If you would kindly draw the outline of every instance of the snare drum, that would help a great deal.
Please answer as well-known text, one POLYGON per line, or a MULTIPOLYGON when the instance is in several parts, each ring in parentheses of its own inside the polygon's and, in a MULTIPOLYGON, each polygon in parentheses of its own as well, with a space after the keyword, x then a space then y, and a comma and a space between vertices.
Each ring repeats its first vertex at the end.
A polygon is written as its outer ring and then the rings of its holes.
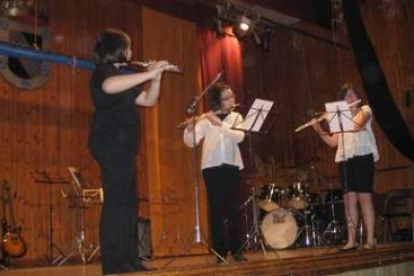
POLYGON ((292 213, 285 209, 280 208, 265 215, 261 225, 261 230, 266 242, 274 249, 280 249, 288 247, 294 243, 297 237, 298 229, 297 223, 295 218, 292 213))
POLYGON ((275 210, 279 208, 283 198, 284 194, 284 190, 279 187, 276 187, 276 184, 272 183, 262 187, 261 192, 259 198, 258 206, 263 210, 267 212, 270 212, 275 210))
POLYGON ((289 207, 296 210, 303 210, 307 208, 308 206, 308 200, 309 192, 308 185, 307 183, 302 181, 303 182, 297 182, 290 185, 289 190, 289 207))

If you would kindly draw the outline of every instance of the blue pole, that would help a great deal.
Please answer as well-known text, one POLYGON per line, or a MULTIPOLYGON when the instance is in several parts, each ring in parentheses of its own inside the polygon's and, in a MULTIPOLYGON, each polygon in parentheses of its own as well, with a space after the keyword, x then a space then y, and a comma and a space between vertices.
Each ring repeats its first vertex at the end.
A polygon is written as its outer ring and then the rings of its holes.
MULTIPOLYGON (((22 46, 0 41, 0 55, 10 56, 17 58, 24 58, 36 60, 40 61, 51 62, 68 65, 77 68, 85 69, 90 70, 94 70, 96 66, 94 62, 86 59, 78 58, 74 56, 61 55, 61 54, 38 51, 28 47, 22 46)), ((136 72, 133 70, 128 68, 123 71, 128 72, 136 72)))

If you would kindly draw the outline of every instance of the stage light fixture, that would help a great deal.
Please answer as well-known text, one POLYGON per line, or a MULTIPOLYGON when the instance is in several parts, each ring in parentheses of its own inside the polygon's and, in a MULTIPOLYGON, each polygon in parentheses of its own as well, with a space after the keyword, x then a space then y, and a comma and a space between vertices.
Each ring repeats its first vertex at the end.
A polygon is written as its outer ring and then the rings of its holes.
POLYGON ((243 15, 244 16, 239 16, 237 21, 233 28, 233 32, 235 36, 239 39, 243 39, 246 35, 248 33, 254 28, 254 24, 253 20, 250 19, 243 15))
POLYGON ((252 23, 252 22, 253 21, 248 18, 244 16, 241 16, 239 21, 238 24, 239 27, 242 31, 247 32, 249 29, 252 23))

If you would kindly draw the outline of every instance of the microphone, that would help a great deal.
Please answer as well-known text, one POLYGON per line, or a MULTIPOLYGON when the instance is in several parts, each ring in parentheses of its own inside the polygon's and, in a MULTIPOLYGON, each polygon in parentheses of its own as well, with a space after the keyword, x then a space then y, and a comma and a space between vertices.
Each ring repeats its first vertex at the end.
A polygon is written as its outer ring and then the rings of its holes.
MULTIPOLYGON (((187 105, 186 109, 186 113, 190 115, 194 114, 195 108, 200 99, 210 88, 213 85, 220 79, 223 72, 219 72, 214 79, 203 91, 200 95, 201 96, 194 96, 187 105)), ((179 69, 178 66, 177 68, 179 69)))
POLYGON ((194 95, 188 104, 187 103, 186 109, 186 113, 190 115, 194 114, 195 110, 195 108, 199 100, 199 97, 195 96, 194 95))

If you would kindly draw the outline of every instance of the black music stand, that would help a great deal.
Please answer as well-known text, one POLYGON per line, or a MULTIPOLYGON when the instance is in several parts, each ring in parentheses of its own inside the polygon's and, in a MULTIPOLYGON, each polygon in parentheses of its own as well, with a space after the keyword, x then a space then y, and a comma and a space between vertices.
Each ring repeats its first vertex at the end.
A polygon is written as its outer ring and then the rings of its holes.
POLYGON ((48 210, 48 231, 49 233, 47 249, 48 250, 46 258, 48 262, 54 264, 57 259, 63 254, 61 249, 54 243, 53 238, 54 229, 53 226, 53 212, 54 208, 52 200, 53 202, 52 186, 56 185, 65 184, 65 185, 69 183, 67 179, 62 177, 59 175, 52 175, 51 173, 44 171, 36 171, 32 172, 35 183, 46 184, 48 188, 47 198, 48 210), (54 258, 53 251, 54 248, 59 254, 58 258, 54 258))
MULTIPOLYGON (((243 131, 248 138, 249 149, 250 153, 252 153, 252 144, 251 140, 252 134, 267 134, 269 133, 274 122, 274 117, 270 116, 272 107, 273 105, 273 101, 271 101, 260 99, 255 99, 251 107, 247 113, 243 122, 239 124, 232 127, 234 129, 243 131), (270 122, 267 129, 264 129, 264 124, 266 120, 270 122)), ((277 258, 281 258, 280 257, 267 241, 259 227, 259 221, 258 216, 257 205, 255 199, 256 194, 253 194, 246 202, 244 205, 250 201, 252 202, 253 214, 253 224, 248 234, 247 233, 247 238, 240 248, 238 249, 237 253, 241 252, 245 247, 253 241, 258 248, 257 243, 259 244, 265 256, 266 256, 266 250, 265 245, 268 245, 277 258)), ((251 161, 253 164, 253 154, 251 154, 251 161)))
MULTIPOLYGON (((335 102, 325 103, 326 112, 328 117, 329 133, 323 133, 323 135, 330 134, 340 134, 341 136, 342 156, 342 160, 346 161, 345 146, 345 133, 354 132, 354 128, 355 122, 352 117, 351 106, 345 101, 337 101, 335 102)), ((328 232, 336 233, 336 224, 335 217, 333 217, 333 220, 329 223, 322 236, 323 237, 328 232), (330 231, 329 231, 330 227, 334 228, 330 231)), ((343 181, 344 187, 343 191, 346 192, 348 191, 348 187, 347 170, 346 163, 344 163, 342 168, 343 172, 343 181)), ((350 223, 357 233, 358 222, 352 221, 350 217, 345 218, 345 223, 350 223)))
POLYGON ((251 107, 248 111, 242 123, 232 126, 233 129, 240 130, 244 132, 247 137, 249 148, 248 152, 250 152, 250 164, 254 164, 254 155, 253 157, 251 134, 269 134, 272 128, 275 121, 275 116, 271 116, 271 110, 273 105, 273 101, 270 101, 256 98, 251 107))

